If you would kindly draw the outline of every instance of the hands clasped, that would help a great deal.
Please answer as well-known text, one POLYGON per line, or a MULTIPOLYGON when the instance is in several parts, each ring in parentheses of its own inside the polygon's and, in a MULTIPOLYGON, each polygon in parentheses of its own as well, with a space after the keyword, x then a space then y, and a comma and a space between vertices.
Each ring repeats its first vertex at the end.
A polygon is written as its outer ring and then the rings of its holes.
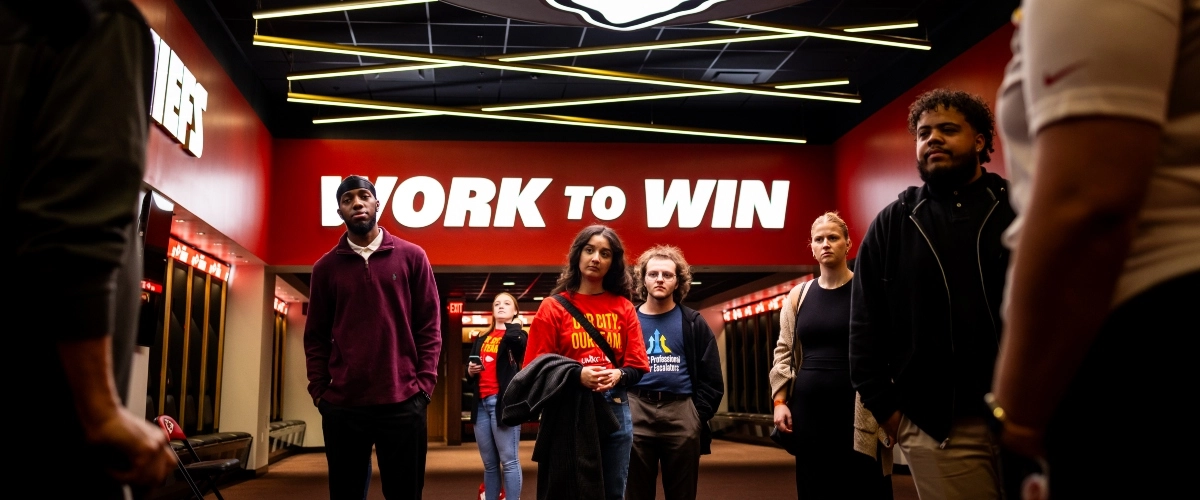
POLYGON ((622 376, 621 369, 606 369, 596 366, 584 366, 580 375, 581 384, 585 387, 598 392, 606 391, 616 386, 622 376))

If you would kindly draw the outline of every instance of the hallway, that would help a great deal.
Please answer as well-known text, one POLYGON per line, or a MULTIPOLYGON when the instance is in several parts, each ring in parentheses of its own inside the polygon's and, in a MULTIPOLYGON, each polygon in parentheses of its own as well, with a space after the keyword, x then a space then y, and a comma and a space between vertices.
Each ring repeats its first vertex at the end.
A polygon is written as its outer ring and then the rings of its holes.
MULTIPOLYGON (((702 457, 699 490, 701 499, 779 499, 795 497, 793 458, 780 449, 715 439, 712 445, 713 454, 702 457)), ((221 488, 226 500, 311 500, 328 498, 324 454, 320 452, 293 455, 271 465, 266 475, 221 488)), ((482 479, 482 465, 474 442, 452 447, 432 442, 429 448, 424 498, 434 500, 472 500, 482 479)), ((522 463, 525 474, 524 499, 535 499, 537 466, 531 459, 534 440, 521 441, 522 463)), ((895 475, 892 482, 896 500, 918 500, 909 475, 895 475)), ((370 488, 370 499, 383 499, 377 471, 370 488)))

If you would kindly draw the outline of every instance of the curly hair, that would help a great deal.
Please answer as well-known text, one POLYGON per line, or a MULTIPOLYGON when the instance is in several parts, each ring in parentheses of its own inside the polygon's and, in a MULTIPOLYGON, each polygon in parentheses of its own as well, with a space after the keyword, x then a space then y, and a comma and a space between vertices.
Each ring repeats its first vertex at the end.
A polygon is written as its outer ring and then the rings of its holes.
POLYGON ((599 224, 588 226, 579 232, 570 247, 567 261, 554 288, 551 293, 556 294, 564 291, 577 292, 583 279, 579 266, 580 257, 584 248, 593 236, 602 235, 608 240, 612 251, 612 262, 607 273, 603 278, 602 285, 604 290, 632 300, 632 279, 628 271, 625 259, 625 252, 621 240, 612 228, 599 224))
POLYGON ((681 303, 690 290, 692 278, 691 268, 683 256, 682 251, 677 247, 669 245, 657 245, 642 253, 636 262, 635 273, 637 277, 635 281, 637 297, 643 300, 647 299, 646 276, 648 263, 652 259, 670 260, 675 263, 676 286, 672 294, 676 304, 681 303))
POLYGON ((990 162, 990 153, 995 151, 993 140, 995 133, 994 115, 987 103, 980 96, 959 90, 943 89, 935 89, 922 94, 909 106, 908 127, 910 134, 916 136, 919 121, 923 113, 941 108, 958 110, 965 118, 968 124, 984 137, 985 144, 983 149, 978 156, 981 165, 990 162))

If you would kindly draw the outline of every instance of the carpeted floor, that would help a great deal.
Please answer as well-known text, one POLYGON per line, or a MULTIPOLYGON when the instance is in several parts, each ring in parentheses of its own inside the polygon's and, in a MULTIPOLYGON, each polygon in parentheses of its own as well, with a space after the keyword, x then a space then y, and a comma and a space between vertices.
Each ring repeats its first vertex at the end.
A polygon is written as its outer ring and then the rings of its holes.
MULTIPOLYGON (((778 499, 795 498, 794 459, 779 448, 717 440, 713 444, 713 454, 702 457, 699 487, 700 499, 778 499)), ((294 454, 270 466, 264 475, 221 488, 225 500, 311 500, 328 498, 325 457, 322 452, 294 454)), ((482 466, 475 443, 453 446, 431 443, 429 447, 424 498, 432 500, 474 500, 482 479, 482 466)), ((525 484, 522 496, 527 499, 536 498, 536 478, 537 464, 531 460, 533 441, 521 441, 521 447, 525 484)), ((910 476, 898 474, 893 477, 894 500, 918 500, 910 476)), ((383 499, 377 470, 370 488, 369 499, 383 499)), ((664 498, 660 487, 659 499, 664 498)), ((210 493, 207 498, 216 498, 210 493)))

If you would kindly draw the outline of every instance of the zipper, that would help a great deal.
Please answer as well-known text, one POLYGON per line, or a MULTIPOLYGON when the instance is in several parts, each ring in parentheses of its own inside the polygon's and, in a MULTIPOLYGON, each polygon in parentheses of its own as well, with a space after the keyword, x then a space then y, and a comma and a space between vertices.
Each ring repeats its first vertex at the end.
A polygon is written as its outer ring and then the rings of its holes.
MULTIPOLYGON (((914 208, 909 217, 913 222, 916 227, 926 241, 937 262, 943 278, 943 283, 947 293, 947 305, 952 308, 951 298, 948 283, 942 263, 938 254, 930 239, 917 220, 914 215, 919 208, 926 200, 921 200, 914 208)), ((951 423, 953 420, 953 410, 957 405, 957 391, 952 388, 951 392, 952 396, 951 407, 951 423)), ((951 319, 950 341, 952 354, 956 352, 956 347, 953 336, 953 324, 951 319)), ((949 439, 948 437, 939 444, 939 449, 943 449, 948 445, 949 439)))
POLYGON ((993 204, 980 227, 977 236, 977 266, 979 273, 983 295, 987 309, 989 319, 993 327, 993 335, 997 345, 1000 343, 998 327, 992 313, 992 310, 987 292, 986 283, 982 268, 981 245, 982 232, 999 203, 998 199, 991 190, 991 188, 987 188, 988 193, 993 197, 993 204))

